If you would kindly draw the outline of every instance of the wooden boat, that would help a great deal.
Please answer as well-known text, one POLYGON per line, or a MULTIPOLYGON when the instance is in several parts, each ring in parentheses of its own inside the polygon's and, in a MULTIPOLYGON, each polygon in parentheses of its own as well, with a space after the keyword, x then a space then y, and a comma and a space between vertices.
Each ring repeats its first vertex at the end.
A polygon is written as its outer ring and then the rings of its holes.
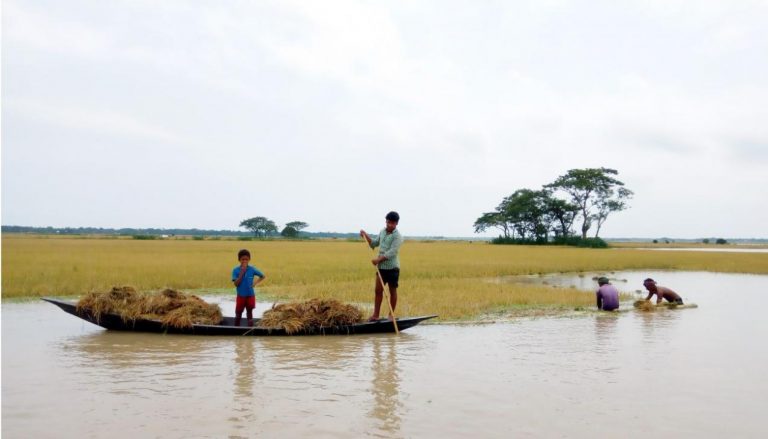
MULTIPOLYGON (((633 304, 625 305, 627 304, 622 303, 619 309, 606 312, 617 312, 621 313, 628 312, 650 312, 666 310, 676 310, 698 308, 698 305, 695 303, 686 303, 682 305, 674 303, 664 302, 658 305, 654 304, 651 309, 646 310, 633 306, 633 304)), ((607 311, 602 311, 591 308, 592 311, 600 313, 604 313, 607 311)))
POLYGON ((689 303, 681 304, 665 302, 664 303, 655 305, 657 309, 664 309, 664 308, 673 310, 678 309, 683 309, 698 308, 698 305, 694 303, 689 303))
MULTIPOLYGON (((113 314, 102 314, 98 320, 88 312, 77 313, 76 303, 50 298, 41 298, 47 302, 52 303, 68 313, 109 330, 194 335, 231 335, 263 336, 284 335, 341 335, 387 333, 395 332, 394 326, 391 320, 381 319, 377 321, 329 327, 319 327, 295 333, 289 334, 282 328, 260 328, 256 326, 260 319, 254 319, 254 327, 242 326, 234 326, 234 317, 224 317, 223 321, 217 325, 196 324, 189 328, 178 328, 166 326, 158 320, 140 319, 125 321, 120 316, 113 314)), ((400 331, 410 328, 424 321, 437 317, 435 314, 427 316, 396 318, 397 326, 400 331)))

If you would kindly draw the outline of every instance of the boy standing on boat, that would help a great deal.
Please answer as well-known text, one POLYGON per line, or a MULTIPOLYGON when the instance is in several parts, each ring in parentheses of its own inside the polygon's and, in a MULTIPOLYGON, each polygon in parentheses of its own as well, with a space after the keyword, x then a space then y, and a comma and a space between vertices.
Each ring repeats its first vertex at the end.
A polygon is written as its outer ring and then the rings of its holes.
POLYGON ((382 281, 389 286, 391 308, 394 312, 397 302, 397 292, 400 270, 399 258, 398 257, 399 250, 403 242, 403 238, 399 231, 396 229, 400 218, 397 212, 391 211, 385 217, 386 223, 386 227, 382 229, 377 237, 371 238, 364 230, 360 230, 360 234, 368 243, 372 249, 379 246, 379 251, 378 256, 371 261, 374 266, 377 266, 381 276, 381 281, 377 273, 375 288, 375 294, 374 311, 368 321, 375 321, 379 319, 381 305, 383 297, 383 288, 382 281))
POLYGON ((662 303, 662 299, 666 299, 668 302, 680 305, 684 304, 681 296, 669 288, 657 285, 656 281, 650 278, 644 280, 643 285, 649 292, 645 300, 649 301, 655 293, 657 297, 657 305, 662 303))
POLYGON ((598 280, 599 288, 596 292, 597 304, 597 309, 605 311, 611 311, 619 309, 619 291, 610 283, 608 278, 604 277, 600 277, 598 280))
POLYGON ((232 272, 232 280, 236 288, 237 294, 234 326, 240 326, 241 318, 244 309, 246 312, 248 326, 253 326, 253 310, 256 304, 254 287, 259 284, 265 279, 265 275, 261 271, 254 267, 249 265, 251 256, 248 250, 244 249, 239 251, 238 258, 240 265, 234 268, 232 272))

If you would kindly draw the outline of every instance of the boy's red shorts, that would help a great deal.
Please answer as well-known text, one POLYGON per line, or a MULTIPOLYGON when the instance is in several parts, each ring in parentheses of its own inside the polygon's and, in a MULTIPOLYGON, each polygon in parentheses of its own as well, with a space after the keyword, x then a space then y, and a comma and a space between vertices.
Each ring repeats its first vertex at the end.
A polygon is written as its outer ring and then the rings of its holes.
POLYGON ((241 313, 244 309, 251 310, 255 308, 255 296, 237 296, 236 301, 236 312, 237 314, 241 313))

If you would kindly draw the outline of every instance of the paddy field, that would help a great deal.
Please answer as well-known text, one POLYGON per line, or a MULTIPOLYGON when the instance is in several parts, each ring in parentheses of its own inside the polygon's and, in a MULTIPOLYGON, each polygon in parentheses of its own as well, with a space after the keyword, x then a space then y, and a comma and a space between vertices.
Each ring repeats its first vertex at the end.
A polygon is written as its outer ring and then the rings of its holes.
MULTIPOLYGON (((43 296, 78 296, 90 291, 105 291, 116 285, 130 285, 140 290, 155 290, 167 287, 203 294, 232 294, 230 274, 237 261, 237 250, 247 247, 252 253, 252 264, 267 274, 267 279, 257 290, 258 301, 277 301, 332 297, 345 302, 371 303, 375 269, 369 261, 375 254, 360 241, 330 240, 302 241, 243 241, 232 239, 204 239, 179 238, 156 240, 110 239, 99 237, 59 237, 4 234, 2 238, 2 300, 43 296)), ((469 319, 491 314, 516 315, 539 315, 593 305, 594 296, 578 289, 494 281, 505 276, 631 270, 673 270, 768 274, 768 253, 698 252, 692 251, 658 252, 623 247, 606 249, 582 249, 566 247, 498 246, 480 242, 406 241, 402 248, 399 315, 439 314, 443 320, 469 319)))

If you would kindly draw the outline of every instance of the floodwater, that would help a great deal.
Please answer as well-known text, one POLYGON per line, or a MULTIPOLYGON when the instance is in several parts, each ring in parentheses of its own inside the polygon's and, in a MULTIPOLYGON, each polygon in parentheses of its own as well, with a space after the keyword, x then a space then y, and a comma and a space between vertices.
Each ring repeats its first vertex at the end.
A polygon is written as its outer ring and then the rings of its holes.
POLYGON ((682 251, 705 252, 715 252, 738 253, 768 253, 768 248, 736 248, 732 247, 724 248, 705 248, 697 247, 685 248, 681 247, 677 248, 646 248, 643 247, 639 248, 617 249, 618 250, 638 250, 661 251, 682 251))
POLYGON ((653 312, 587 313, 574 317, 528 319, 484 325, 421 325, 397 335, 286 337, 206 337, 108 332, 43 303, 2 304, 2 438, 115 437, 264 437, 268 438, 315 437, 323 438, 384 437, 575 437, 766 437, 768 430, 763 418, 768 410, 768 327, 764 312, 768 305, 768 276, 672 272, 616 272, 611 277, 627 280, 624 291, 633 291, 647 275, 678 291, 687 302, 696 302, 700 308, 653 312))

